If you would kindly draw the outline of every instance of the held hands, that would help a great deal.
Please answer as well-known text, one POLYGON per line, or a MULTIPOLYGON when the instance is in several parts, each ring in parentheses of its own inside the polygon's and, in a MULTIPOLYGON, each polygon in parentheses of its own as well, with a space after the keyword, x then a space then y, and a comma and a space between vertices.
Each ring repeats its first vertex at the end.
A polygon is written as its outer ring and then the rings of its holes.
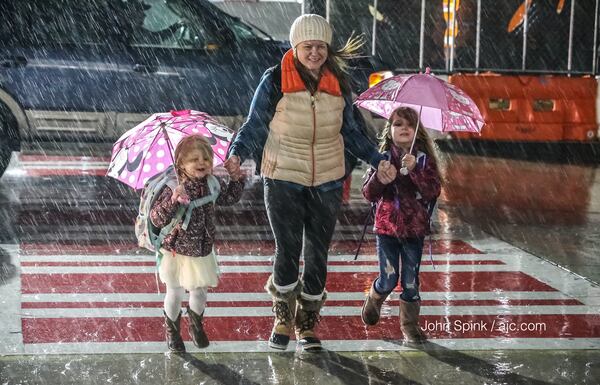
POLYGON ((228 173, 232 181, 237 181, 241 178, 243 174, 240 167, 240 160, 239 156, 235 155, 231 155, 224 163, 224 167, 228 173))
POLYGON ((397 175, 397 171, 395 167, 390 162, 386 160, 382 160, 378 166, 376 177, 382 184, 386 185, 390 183, 395 179, 397 175))
POLYGON ((173 192, 172 196, 171 197, 171 202, 173 203, 178 202, 181 204, 188 204, 190 203, 190 199, 186 192, 185 191, 184 186, 181 184, 177 186, 177 187, 173 192))

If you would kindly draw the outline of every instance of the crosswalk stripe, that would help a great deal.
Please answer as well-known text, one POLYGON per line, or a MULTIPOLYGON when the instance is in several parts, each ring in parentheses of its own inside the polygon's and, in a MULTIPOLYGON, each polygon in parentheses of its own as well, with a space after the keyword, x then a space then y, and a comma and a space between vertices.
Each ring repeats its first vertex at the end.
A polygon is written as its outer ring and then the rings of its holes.
MULTIPOLYGON (((115 274, 133 274, 154 273, 156 269, 154 266, 23 266, 21 269, 23 274, 92 274, 96 273, 115 274)), ((425 265, 420 267, 420 272, 482 272, 501 271, 506 272, 513 271, 517 271, 516 266, 508 265, 439 265, 425 265)), ((266 266, 220 266, 219 268, 222 273, 269 273, 273 271, 272 266, 268 265, 266 266)), ((329 265, 327 271, 333 273, 340 272, 378 272, 380 268, 376 265, 329 265)))
MULTIPOLYGON (((540 306, 508 306, 504 307, 492 306, 425 306, 421 307, 421 315, 449 316, 462 315, 559 315, 561 313, 571 315, 577 314, 584 315, 600 315, 600 307, 580 306, 569 306, 558 310, 556 306, 538 305, 540 306)), ((160 309, 154 308, 30 308, 22 310, 22 318, 103 318, 126 317, 156 317, 162 314, 160 309)), ((271 306, 257 307, 236 307, 234 312, 231 307, 212 307, 208 306, 205 311, 205 316, 214 318, 233 317, 268 317, 273 315, 271 306)), ((360 316, 361 306, 336 306, 332 307, 324 306, 321 311, 322 316, 334 316, 338 317, 355 316, 360 316)), ((394 315, 398 313, 398 306, 387 306, 385 310, 394 315)))
MULTIPOLYGON (((21 302, 109 302, 130 301, 141 302, 160 301, 164 300, 164 294, 160 293, 74 293, 60 294, 50 293, 22 294, 21 302)), ((422 295, 425 300, 539 300, 560 300, 571 299, 571 297, 556 291, 541 292, 531 291, 476 292, 472 291, 466 292, 440 292, 428 291, 422 295)), ((240 292, 208 292, 208 302, 235 301, 271 301, 271 296, 265 292, 254 293, 240 292)), ((328 292, 328 300, 364 300, 366 293, 362 292, 328 292)), ((397 299, 399 294, 395 292, 391 294, 390 299, 397 299)))

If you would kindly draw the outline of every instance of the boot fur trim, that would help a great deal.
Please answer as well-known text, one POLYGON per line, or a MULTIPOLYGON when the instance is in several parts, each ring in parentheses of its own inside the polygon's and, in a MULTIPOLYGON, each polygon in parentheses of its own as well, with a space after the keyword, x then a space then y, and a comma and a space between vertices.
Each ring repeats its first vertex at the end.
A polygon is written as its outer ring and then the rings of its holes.
POLYGON ((267 282, 265 286, 265 290, 272 296, 274 301, 278 301, 287 302, 298 297, 302 290, 302 284, 299 280, 295 288, 292 291, 284 293, 279 292, 276 288, 273 281, 273 275, 270 275, 267 282))
POLYGON ((300 295, 299 297, 298 295, 298 305, 301 309, 305 311, 310 312, 314 311, 317 312, 320 310, 324 303, 327 297, 327 292, 325 291, 324 290, 322 299, 319 301, 314 301, 308 300, 304 298, 300 295))

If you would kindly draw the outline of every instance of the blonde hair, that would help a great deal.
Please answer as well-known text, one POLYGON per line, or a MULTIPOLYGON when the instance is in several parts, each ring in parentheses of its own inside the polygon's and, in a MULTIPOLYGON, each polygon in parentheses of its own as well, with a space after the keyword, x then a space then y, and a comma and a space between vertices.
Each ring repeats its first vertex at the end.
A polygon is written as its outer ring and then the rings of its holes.
POLYGON ((212 164, 214 154, 211 146, 207 138, 201 135, 193 135, 184 138, 179 142, 175 150, 174 157, 175 168, 178 176, 181 178, 186 178, 187 176, 182 168, 182 164, 185 160, 185 155, 194 150, 199 150, 203 156, 210 160, 211 164, 212 164))
POLYGON ((391 114, 384 127, 379 137, 380 141, 379 151, 384 152, 390 150, 393 141, 391 133, 391 129, 395 116, 406 119, 410 127, 414 128, 417 133, 416 135, 415 146, 425 153, 430 157, 434 159, 437 172, 441 179, 442 175, 440 171, 438 158, 436 154, 437 152, 437 147, 427 132, 425 128, 419 120, 418 114, 414 109, 407 107, 399 107, 391 114), (417 122, 419 126, 417 131, 417 122))

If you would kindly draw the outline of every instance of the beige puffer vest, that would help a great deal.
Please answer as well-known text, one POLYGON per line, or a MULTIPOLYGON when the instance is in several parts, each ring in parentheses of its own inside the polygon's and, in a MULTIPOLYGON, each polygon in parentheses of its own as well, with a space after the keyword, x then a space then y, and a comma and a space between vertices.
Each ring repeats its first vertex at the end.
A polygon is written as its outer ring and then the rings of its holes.
POLYGON ((261 173, 263 177, 297 183, 306 186, 317 186, 343 177, 345 172, 344 151, 343 137, 340 133, 343 121, 344 98, 340 96, 334 96, 318 90, 313 97, 307 90, 289 93, 284 93, 277 105, 275 114, 270 124, 269 135, 264 148, 261 167, 261 173))

